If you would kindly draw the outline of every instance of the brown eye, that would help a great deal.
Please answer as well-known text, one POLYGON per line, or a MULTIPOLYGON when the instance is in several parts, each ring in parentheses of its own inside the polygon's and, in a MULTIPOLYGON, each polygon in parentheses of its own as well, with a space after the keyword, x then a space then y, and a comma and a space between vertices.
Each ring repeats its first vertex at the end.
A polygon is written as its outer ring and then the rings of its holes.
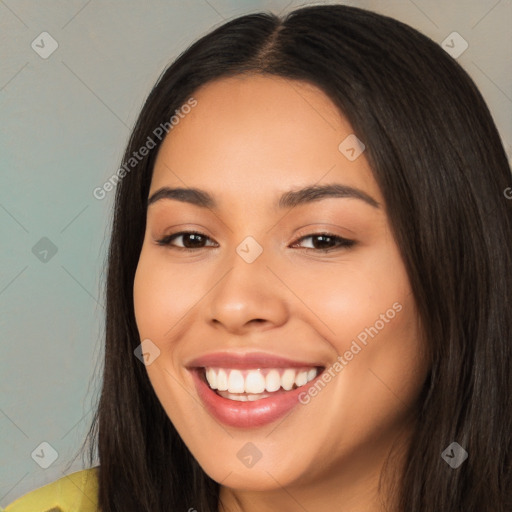
POLYGON ((333 234, 327 233, 319 233, 305 236, 300 238, 293 246, 297 246, 301 242, 308 239, 312 240, 310 247, 303 247, 309 249, 322 251, 326 251, 335 250, 339 248, 347 248, 353 246, 356 241, 343 238, 333 234))
POLYGON ((187 250, 201 249, 207 246, 205 244, 208 240, 212 241, 209 237, 201 233, 197 232, 181 232, 169 235, 157 241, 158 244, 164 246, 172 246, 173 248, 187 250), (181 245, 177 245, 173 243, 173 241, 181 239, 181 245))

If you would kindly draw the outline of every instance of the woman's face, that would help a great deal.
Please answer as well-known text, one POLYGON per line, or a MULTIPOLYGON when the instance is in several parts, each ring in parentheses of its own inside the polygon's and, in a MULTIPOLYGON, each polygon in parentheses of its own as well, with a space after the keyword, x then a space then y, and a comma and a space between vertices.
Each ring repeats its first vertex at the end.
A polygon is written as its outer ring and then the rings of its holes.
POLYGON ((310 84, 275 77, 250 75, 211 82, 194 93, 197 103, 168 134, 159 151, 148 198, 163 190, 148 206, 146 232, 134 283, 134 306, 139 335, 152 355, 146 368, 157 397, 192 454, 211 477, 224 486, 249 492, 287 488, 303 492, 316 482, 325 487, 331 482, 369 482, 377 474, 392 442, 419 393, 427 371, 420 341, 418 318, 406 271, 390 227, 383 198, 349 125, 326 95, 310 84), (206 197, 165 189, 200 189, 206 197), (301 188, 318 187, 317 191, 298 193, 301 188))

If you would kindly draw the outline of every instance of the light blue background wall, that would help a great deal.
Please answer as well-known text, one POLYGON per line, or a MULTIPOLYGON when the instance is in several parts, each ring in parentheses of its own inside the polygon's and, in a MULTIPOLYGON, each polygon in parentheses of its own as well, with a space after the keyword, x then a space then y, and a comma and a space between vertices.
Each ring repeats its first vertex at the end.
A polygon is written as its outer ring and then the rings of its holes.
MULTIPOLYGON (((103 184, 118 167, 132 125, 149 90, 167 64, 197 38, 230 18, 259 10, 286 12, 303 3, 294 1, 220 0, 156 1, 47 0, 0 0, 0 224, 2 249, 0 267, 0 323, 2 348, 0 362, 0 505, 5 505, 24 493, 82 467, 80 459, 69 465, 89 426, 99 381, 92 378, 101 367, 104 304, 101 290, 113 192, 101 201, 93 198, 92 189, 103 184), (45 30, 58 42, 58 49, 45 60, 31 48, 32 41, 45 30), (48 442, 58 453, 58 458, 45 470, 30 455, 43 442, 48 442), (37 257, 31 250, 45 236, 57 248, 56 254, 37 257)), ((403 20, 440 43, 455 30, 470 44, 458 60, 475 80, 490 107, 510 157, 512 145, 512 91, 511 50, 512 2, 508 0, 476 0, 445 2, 441 0, 378 1, 344 2, 371 9, 403 20)), ((46 458, 51 451, 43 447, 46 458)))

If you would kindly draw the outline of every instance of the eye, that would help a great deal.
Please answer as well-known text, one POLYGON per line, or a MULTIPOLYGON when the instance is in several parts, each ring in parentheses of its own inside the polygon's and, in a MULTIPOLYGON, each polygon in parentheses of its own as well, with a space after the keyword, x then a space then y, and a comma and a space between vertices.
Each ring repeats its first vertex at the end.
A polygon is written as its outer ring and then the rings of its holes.
POLYGON ((301 242, 308 239, 311 239, 310 247, 304 247, 305 249, 326 252, 339 249, 351 247, 356 243, 354 240, 350 240, 330 233, 319 233, 315 234, 312 234, 302 237, 291 246, 296 247, 301 242))
MULTIPOLYGON (((201 232, 193 231, 173 233, 164 237, 156 242, 160 246, 170 246, 174 249, 188 251, 195 251, 210 246, 216 247, 217 245, 211 238, 201 232), (174 242, 181 239, 181 245, 176 245, 174 242), (207 245, 208 240, 212 243, 207 245)), ((305 240, 311 239, 311 243, 309 247, 303 247, 304 249, 324 252, 328 252, 339 249, 352 247, 357 242, 329 233, 318 233, 304 236, 297 240, 291 247, 297 247, 305 240)))
POLYGON ((208 240, 212 241, 209 237, 202 233, 194 231, 189 231, 185 232, 179 232, 174 234, 168 235, 157 241, 157 245, 167 246, 171 246, 177 250, 194 251, 205 247, 205 242, 208 240), (179 239, 182 239, 182 246, 176 245, 172 242, 179 239))

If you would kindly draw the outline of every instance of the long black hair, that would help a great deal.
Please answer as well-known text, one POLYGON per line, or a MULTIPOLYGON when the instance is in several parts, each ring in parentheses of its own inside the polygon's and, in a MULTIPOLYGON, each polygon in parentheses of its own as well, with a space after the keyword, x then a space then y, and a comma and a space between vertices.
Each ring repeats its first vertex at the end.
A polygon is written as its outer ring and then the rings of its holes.
MULTIPOLYGON (((164 72, 149 95, 134 127, 123 162, 140 149, 158 126, 165 124, 199 87, 215 79, 247 73, 261 73, 314 83, 332 100, 366 146, 365 154, 384 198, 388 216, 409 277, 432 364, 420 398, 413 436, 399 484, 400 512, 450 512, 459 511, 504 512, 512 510, 511 484, 512 380, 512 225, 511 174, 507 158, 486 103, 465 71, 433 41, 399 21, 361 9, 339 5, 320 5, 300 8, 281 18, 270 13, 248 14, 225 23, 194 43, 164 72), (452 469, 440 455, 454 440, 468 452, 468 459, 457 469, 452 469)), ((147 198, 159 142, 117 185, 108 263, 106 290, 106 345, 101 396, 88 437, 91 464, 95 446, 99 456, 99 502, 102 512, 153 512, 195 509, 205 512, 218 512, 219 485, 206 475, 178 435, 151 386, 145 368, 133 354, 140 341, 133 310, 133 282, 145 232, 147 198)))

